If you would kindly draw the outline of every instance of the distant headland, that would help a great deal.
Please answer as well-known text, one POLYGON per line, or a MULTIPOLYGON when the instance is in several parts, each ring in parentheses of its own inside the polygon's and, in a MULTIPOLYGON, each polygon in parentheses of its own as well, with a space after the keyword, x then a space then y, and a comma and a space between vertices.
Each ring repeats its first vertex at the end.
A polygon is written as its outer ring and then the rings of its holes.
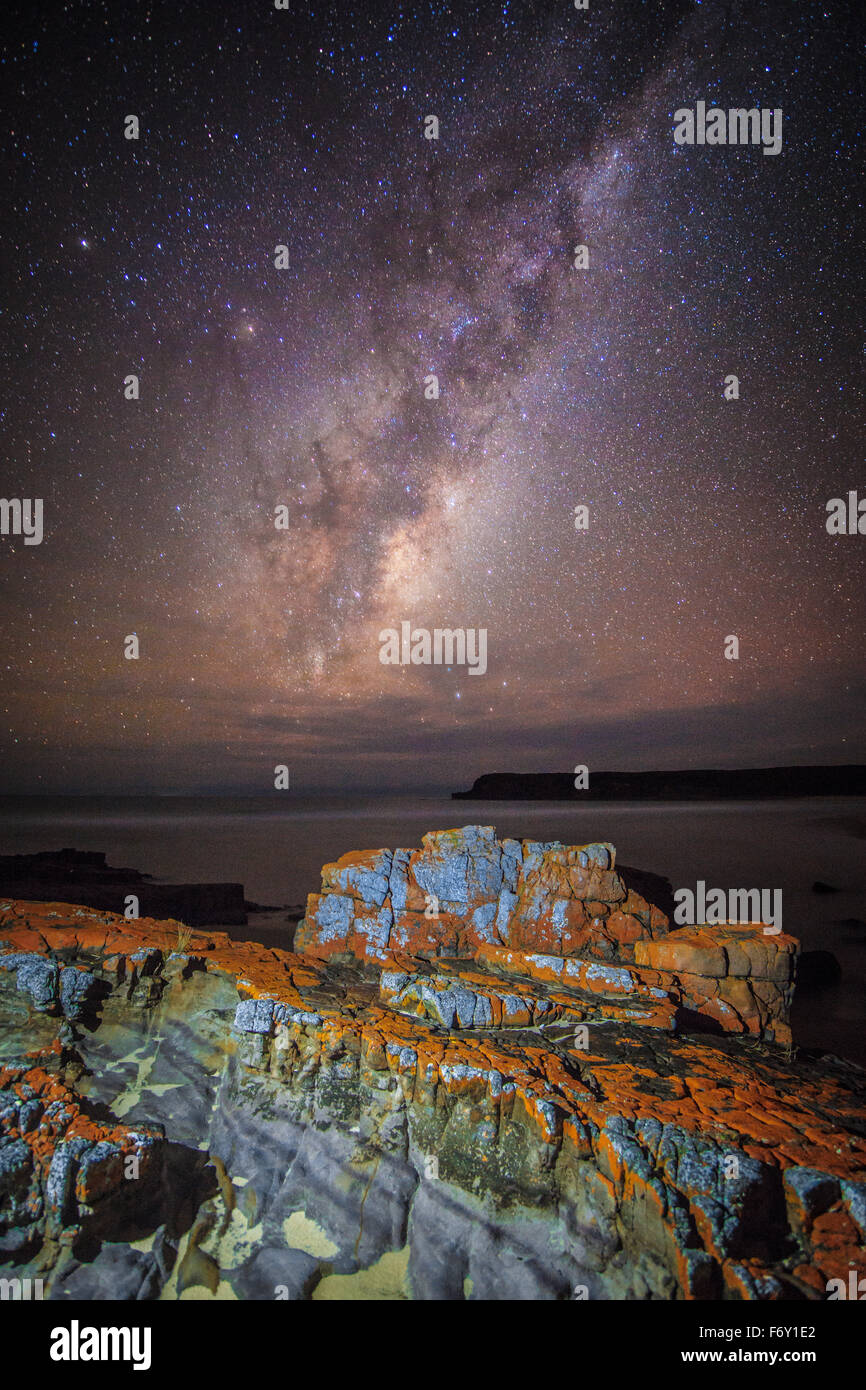
POLYGON ((822 796, 866 796, 866 765, 838 765, 834 766, 789 766, 753 769, 726 770, 714 769, 630 772, 592 772, 582 780, 571 773, 489 773, 478 777, 469 790, 452 792, 452 799, 465 800, 599 801, 618 800, 694 801, 729 799, 795 798, 822 796), (574 783, 581 780, 589 784, 578 789, 574 783))

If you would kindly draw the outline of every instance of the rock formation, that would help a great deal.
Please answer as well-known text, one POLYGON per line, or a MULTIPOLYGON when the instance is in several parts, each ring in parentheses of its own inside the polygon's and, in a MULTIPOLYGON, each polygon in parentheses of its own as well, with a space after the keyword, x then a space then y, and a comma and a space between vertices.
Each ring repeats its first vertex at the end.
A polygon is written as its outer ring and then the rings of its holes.
POLYGON ((0 896, 46 902, 70 900, 97 909, 123 913, 130 893, 138 899, 138 916, 169 916, 193 927, 218 922, 223 925, 247 925, 247 909, 241 883, 216 883, 178 884, 154 882, 151 876, 130 868, 107 865, 105 853, 67 849, 30 854, 0 856, 0 896))
MULTIPOLYGON (((486 981, 476 971, 470 976, 480 990, 476 1027, 502 1023, 501 976, 521 977, 530 993, 518 1014, 522 1022, 580 1021, 597 1016, 639 1022, 662 1029, 690 1028, 749 1033, 776 1042, 791 1043, 789 1019, 797 944, 790 936, 765 933, 761 924, 698 927, 670 933, 668 917, 628 884, 629 873, 616 871, 614 847, 606 842, 577 847, 531 841, 497 840, 491 827, 468 827, 462 830, 426 834, 421 849, 349 854, 322 869, 322 893, 309 896, 306 919, 295 937, 296 948, 323 960, 355 957, 382 965, 395 959, 452 961, 452 976, 469 957, 495 977, 486 981), (558 987, 553 991, 543 989, 542 981, 558 987)), ((410 971, 392 1005, 410 996, 420 1005, 425 999, 441 1023, 438 997, 448 990, 410 971)), ((445 1026, 473 1027, 468 1003, 445 1026)))
POLYGON ((866 1217, 866 1073, 836 1057, 793 1057, 788 1020, 798 943, 755 927, 673 929, 637 874, 617 867, 613 846, 498 841, 489 827, 426 834, 421 848, 348 855, 325 868, 291 952, 69 905, 0 901, 0 1260, 5 1274, 43 1279, 49 1297, 194 1298, 827 1298, 828 1282, 863 1264, 866 1217))

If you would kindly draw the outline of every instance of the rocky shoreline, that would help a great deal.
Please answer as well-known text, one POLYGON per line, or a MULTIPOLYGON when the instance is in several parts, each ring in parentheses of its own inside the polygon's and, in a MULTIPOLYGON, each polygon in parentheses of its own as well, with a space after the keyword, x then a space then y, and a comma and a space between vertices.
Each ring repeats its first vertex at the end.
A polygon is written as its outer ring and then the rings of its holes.
POLYGON ((73 899, 77 903, 97 909, 125 914, 131 895, 135 901, 135 915, 178 919, 191 926, 203 926, 218 920, 222 925, 245 926, 249 912, 268 910, 245 901, 243 885, 239 883, 162 883, 135 869, 107 865, 105 853, 66 848, 59 851, 0 856, 0 897, 48 902, 73 899))
POLYGON ((352 854, 325 868, 290 953, 152 918, 137 921, 69 904, 0 900, 0 1262, 5 1274, 42 1279, 49 1298, 828 1299, 830 1282, 863 1265, 866 1218, 866 1071, 831 1055, 797 1055, 788 1021, 797 957, 796 940, 741 927, 672 929, 662 908, 645 896, 653 878, 618 869, 613 846, 499 841, 489 826, 428 834, 419 849, 352 854))

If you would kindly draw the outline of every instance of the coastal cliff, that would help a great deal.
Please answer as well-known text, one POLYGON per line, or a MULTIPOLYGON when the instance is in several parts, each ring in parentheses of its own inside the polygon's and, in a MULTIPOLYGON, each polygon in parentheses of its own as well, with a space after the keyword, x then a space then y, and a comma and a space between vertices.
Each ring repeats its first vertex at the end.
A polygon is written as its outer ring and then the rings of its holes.
POLYGON ((480 800, 659 801, 704 801, 796 798, 822 796, 866 796, 866 765, 820 765, 816 766, 786 766, 750 769, 691 769, 664 771, 594 771, 587 774, 587 784, 576 788, 574 773, 489 773, 478 776, 469 790, 452 792, 452 799, 480 800))

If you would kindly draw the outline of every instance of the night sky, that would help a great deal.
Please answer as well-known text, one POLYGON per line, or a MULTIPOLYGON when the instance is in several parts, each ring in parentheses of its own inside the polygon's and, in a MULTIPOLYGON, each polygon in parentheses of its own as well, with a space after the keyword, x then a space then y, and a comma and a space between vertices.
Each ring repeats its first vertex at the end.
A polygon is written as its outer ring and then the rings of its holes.
POLYGON ((857 187, 862 94, 854 4, 752 3, 517 3, 272 6, 274 1, 6 3, 3 13, 2 496, 45 499, 43 544, 2 536, 2 792, 264 791, 285 762, 294 788, 467 786, 482 771, 775 765, 866 761, 865 537, 827 534, 826 502, 866 486, 862 457, 862 228, 857 187), (674 110, 697 103, 783 109, 783 148, 675 146, 674 110), (412 626, 487 629, 488 671, 380 664, 380 629, 412 626), (140 375, 141 400, 123 398, 127 374, 140 375), (723 399, 726 375, 740 377, 740 400, 723 399), (124 139, 126 115, 140 116, 140 140, 124 139), (124 637, 138 635, 141 659, 124 659, 124 637), (575 245, 589 246, 589 269, 573 268, 575 245), (428 114, 440 118, 439 141, 423 138, 428 114), (740 660, 724 659, 727 635, 739 636, 740 660), (589 506, 589 530, 575 530, 574 508, 589 506), (427 374, 439 376, 440 399, 425 399, 427 374), (289 506, 288 530, 273 526, 278 504, 289 506), (273 265, 278 244, 289 247, 288 269, 273 265))

